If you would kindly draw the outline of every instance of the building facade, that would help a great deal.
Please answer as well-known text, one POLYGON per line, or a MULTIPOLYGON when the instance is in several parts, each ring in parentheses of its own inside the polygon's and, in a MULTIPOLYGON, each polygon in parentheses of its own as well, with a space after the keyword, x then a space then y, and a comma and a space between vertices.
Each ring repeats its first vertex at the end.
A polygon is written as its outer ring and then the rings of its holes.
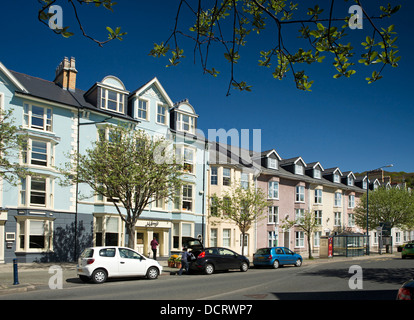
POLYGON ((74 58, 65 58, 56 69, 54 81, 48 81, 10 70, 0 63, 0 104, 4 110, 12 109, 15 122, 27 136, 27 149, 15 156, 15 160, 30 170, 33 174, 21 179, 15 187, 3 180, 0 201, 0 262, 10 262, 16 257, 22 262, 73 261, 84 247, 95 245, 124 245, 128 242, 124 224, 112 202, 100 195, 93 194, 89 188, 82 184, 66 186, 60 183, 61 175, 57 168, 62 168, 68 163, 69 155, 77 151, 81 153, 90 148, 103 132, 106 136, 111 126, 121 125, 143 130, 151 136, 161 135, 173 141, 184 162, 184 186, 178 191, 174 201, 162 200, 153 203, 144 210, 136 227, 135 249, 148 256, 150 252, 150 241, 155 237, 159 241, 158 255, 167 256, 174 250, 181 250, 183 241, 189 237, 202 237, 205 230, 205 211, 204 194, 206 187, 204 174, 208 157, 205 141, 196 136, 197 113, 187 100, 174 104, 156 77, 133 92, 126 89, 121 80, 114 76, 108 76, 96 83, 87 91, 76 88, 77 71, 74 58))

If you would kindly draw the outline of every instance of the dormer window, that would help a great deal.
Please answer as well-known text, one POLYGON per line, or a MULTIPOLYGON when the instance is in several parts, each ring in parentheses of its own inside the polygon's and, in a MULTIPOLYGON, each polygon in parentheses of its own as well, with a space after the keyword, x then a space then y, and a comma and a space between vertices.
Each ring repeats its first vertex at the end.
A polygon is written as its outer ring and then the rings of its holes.
POLYGON ((195 118, 191 116, 184 114, 179 113, 178 115, 177 113, 177 130, 190 133, 195 133, 195 118))
POLYGON ((313 177, 316 179, 321 179, 322 174, 320 169, 315 168, 313 171, 313 177))
POLYGON ((274 158, 268 158, 268 168, 271 169, 278 169, 278 160, 274 158))
POLYGON ((354 186, 354 178, 351 176, 350 175, 347 179, 347 182, 348 186, 354 186))
POLYGON ((333 182, 338 183, 340 183, 341 178, 339 174, 335 173, 333 176, 333 182))
POLYGON ((99 109, 106 110, 122 114, 126 114, 126 98, 129 93, 126 89, 122 81, 117 78, 113 76, 106 76, 102 81, 97 83, 90 89, 86 92, 84 96, 86 101, 97 107, 99 109))
POLYGON ((124 113, 125 98, 123 94, 107 89, 102 89, 101 92, 101 105, 102 109, 106 109, 112 111, 114 111, 120 113, 124 113))
POLYGON ((304 174, 304 168, 303 166, 299 164, 295 164, 295 174, 302 175, 304 174))
POLYGON ((196 126, 196 121, 198 116, 195 112, 194 108, 190 105, 187 99, 179 102, 174 105, 174 106, 170 111, 171 126, 174 130, 182 132, 187 133, 195 134, 196 126))

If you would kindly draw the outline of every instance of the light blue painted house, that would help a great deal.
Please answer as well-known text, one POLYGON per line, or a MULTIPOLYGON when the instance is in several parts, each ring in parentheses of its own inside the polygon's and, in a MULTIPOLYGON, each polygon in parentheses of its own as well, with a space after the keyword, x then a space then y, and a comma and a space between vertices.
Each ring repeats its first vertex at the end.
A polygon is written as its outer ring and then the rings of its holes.
POLYGON ((127 90, 121 80, 113 76, 107 76, 102 81, 96 82, 86 91, 76 88, 77 71, 74 58, 65 58, 56 69, 54 81, 48 81, 10 70, 0 63, 0 107, 6 110, 12 108, 16 124, 28 133, 27 150, 14 159, 38 174, 22 179, 17 187, 1 180, 0 203, 0 263, 8 263, 17 257, 19 262, 73 261, 85 247, 95 245, 125 245, 128 241, 124 224, 112 203, 100 195, 96 195, 84 185, 62 186, 59 182, 60 175, 56 167, 62 167, 68 160, 68 155, 79 150, 83 153, 98 137, 98 131, 107 132, 109 125, 123 124, 136 129, 143 129, 150 135, 167 137, 175 142, 177 154, 181 155, 184 162, 184 184, 174 201, 156 201, 145 210, 136 226, 135 249, 147 256, 151 254, 150 242, 154 237, 159 241, 158 256, 169 256, 171 252, 180 250, 187 237, 204 237, 206 215, 204 196, 207 186, 205 176, 208 158, 206 142, 196 134, 198 115, 187 100, 173 103, 156 77, 133 92, 127 90))

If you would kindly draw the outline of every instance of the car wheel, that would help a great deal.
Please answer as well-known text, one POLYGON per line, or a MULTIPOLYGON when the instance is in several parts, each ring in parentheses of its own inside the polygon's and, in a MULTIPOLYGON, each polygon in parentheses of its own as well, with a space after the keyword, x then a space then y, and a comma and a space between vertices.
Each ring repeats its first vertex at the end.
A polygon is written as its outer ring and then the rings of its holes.
POLYGON ((147 272, 147 278, 151 280, 157 279, 159 275, 159 270, 155 267, 150 267, 147 272))
POLYGON ((107 279, 107 272, 105 270, 101 269, 96 269, 92 274, 92 281, 97 284, 105 282, 107 279))
POLYGON ((295 264, 296 267, 300 267, 302 264, 302 260, 301 259, 297 259, 296 263, 295 264))
POLYGON ((240 267, 240 271, 244 272, 248 271, 249 267, 247 263, 246 262, 242 262, 242 263, 240 267))
POLYGON ((204 272, 205 270, 205 274, 210 275, 214 273, 214 266, 211 264, 206 264, 205 267, 204 272))
POLYGON ((79 275, 79 279, 84 282, 85 282, 85 283, 90 281, 91 279, 92 278, 83 275, 79 275))
POLYGON ((279 268, 279 261, 278 260, 274 260, 274 261, 272 266, 274 270, 275 269, 279 268))

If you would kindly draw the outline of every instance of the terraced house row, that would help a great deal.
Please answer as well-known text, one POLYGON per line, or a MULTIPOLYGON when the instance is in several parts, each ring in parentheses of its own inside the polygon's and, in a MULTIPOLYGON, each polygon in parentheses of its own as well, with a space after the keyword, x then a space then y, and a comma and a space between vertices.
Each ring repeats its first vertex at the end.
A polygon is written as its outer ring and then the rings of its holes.
POLYGON ((180 251, 187 238, 200 237, 207 246, 225 246, 239 252, 243 241, 247 247, 245 253, 251 256, 256 248, 271 245, 283 245, 297 251, 308 251, 304 233, 296 229, 282 230, 279 222, 287 216, 294 218, 304 214, 305 210, 314 212, 320 225, 312 240, 317 250, 320 236, 347 231, 362 232, 353 222, 353 209, 367 187, 367 179, 356 179, 352 172, 343 172, 338 168, 325 169, 320 162, 306 163, 303 158, 282 159, 276 150, 256 153, 240 149, 229 149, 226 145, 201 139, 197 134, 198 115, 187 99, 173 103, 157 77, 130 92, 119 78, 109 75, 100 81, 91 81, 90 89, 82 90, 75 86, 78 75, 75 58, 64 58, 55 71, 53 82, 10 70, 0 63, 0 107, 4 110, 13 109, 15 122, 27 135, 27 150, 16 156, 16 160, 36 174, 21 179, 16 187, 1 180, 0 205, 0 263, 11 263, 16 257, 21 262, 72 261, 83 248, 92 245, 124 245, 128 243, 125 227, 112 202, 98 194, 93 194, 84 184, 65 186, 59 183, 62 174, 55 167, 62 167, 68 160, 68 155, 78 151, 82 154, 103 133, 107 134, 108 126, 123 124, 136 129, 142 129, 152 136, 172 137, 185 162, 184 183, 178 197, 173 201, 160 200, 147 207, 135 227, 135 249, 146 255, 151 253, 150 242, 155 237, 159 242, 158 255, 167 257, 174 251, 180 251), (265 218, 252 226, 245 238, 241 240, 240 231, 233 223, 211 216, 210 196, 215 193, 219 195, 235 181, 263 189, 268 196, 269 206, 265 218), (218 155, 226 160, 219 162, 215 161, 218 155))

